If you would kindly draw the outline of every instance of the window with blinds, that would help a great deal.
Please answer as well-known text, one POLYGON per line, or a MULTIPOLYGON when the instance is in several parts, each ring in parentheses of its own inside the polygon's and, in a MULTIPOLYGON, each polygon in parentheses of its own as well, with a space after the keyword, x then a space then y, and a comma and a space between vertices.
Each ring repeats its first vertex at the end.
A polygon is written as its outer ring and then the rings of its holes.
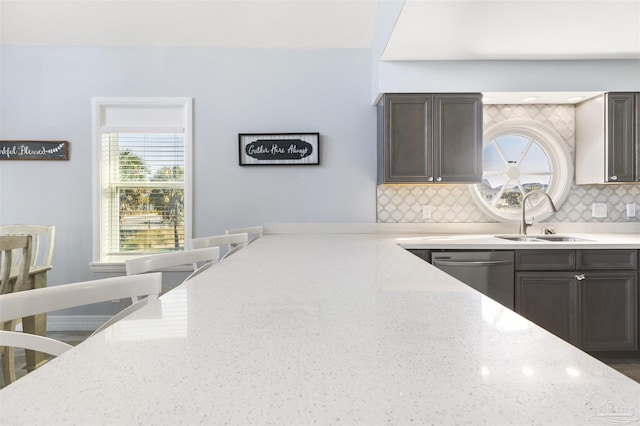
POLYGON ((189 235, 190 192, 189 188, 190 164, 188 157, 190 147, 190 114, 185 114, 181 105, 163 104, 158 101, 147 103, 139 99, 130 101, 120 99, 115 101, 101 100, 94 111, 97 115, 96 132, 99 171, 98 182, 97 229, 97 248, 94 262, 118 262, 132 256, 179 250, 184 249, 185 235, 189 235))
POLYGON ((104 216, 109 218, 105 223, 106 255, 134 254, 182 249, 184 245, 184 134, 115 133, 102 133, 103 154, 106 161, 103 168, 103 187, 102 192, 104 216))

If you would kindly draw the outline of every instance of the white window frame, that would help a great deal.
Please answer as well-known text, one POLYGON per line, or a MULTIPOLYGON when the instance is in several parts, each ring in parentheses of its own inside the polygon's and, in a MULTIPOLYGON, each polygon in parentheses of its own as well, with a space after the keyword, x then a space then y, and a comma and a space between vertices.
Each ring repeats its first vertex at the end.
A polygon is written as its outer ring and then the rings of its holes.
POLYGON ((93 207, 93 244, 91 270, 98 272, 124 272, 125 256, 107 256, 104 252, 104 245, 102 239, 101 203, 102 167, 102 132, 109 131, 127 132, 129 124, 113 127, 105 126, 107 113, 111 114, 118 111, 126 113, 139 111, 143 114, 157 111, 160 124, 149 125, 145 124, 132 126, 130 129, 138 131, 142 130, 150 132, 173 132, 178 131, 184 134, 184 245, 187 246, 192 237, 192 161, 193 135, 192 98, 141 98, 137 97, 125 98, 109 98, 97 97, 92 99, 92 132, 93 154, 93 171, 92 175, 93 185, 92 203, 93 207), (161 118, 165 111, 174 110, 180 108, 181 118, 181 124, 171 120, 165 126, 161 118))
MULTIPOLYGON (((492 126, 484 132, 483 137, 485 146, 493 140, 507 134, 519 134, 534 139, 547 156, 551 164, 552 178, 547 192, 559 210, 569 194, 572 185, 574 168, 571 151, 560 135, 553 129, 537 121, 526 119, 512 119, 503 121, 492 126)), ((469 186, 471 197, 483 212, 499 222, 519 222, 521 218, 521 212, 505 212, 488 206, 474 184, 469 186)), ((541 199, 532 206, 527 208, 527 217, 534 216, 536 222, 549 218, 553 213, 545 199, 541 199)))

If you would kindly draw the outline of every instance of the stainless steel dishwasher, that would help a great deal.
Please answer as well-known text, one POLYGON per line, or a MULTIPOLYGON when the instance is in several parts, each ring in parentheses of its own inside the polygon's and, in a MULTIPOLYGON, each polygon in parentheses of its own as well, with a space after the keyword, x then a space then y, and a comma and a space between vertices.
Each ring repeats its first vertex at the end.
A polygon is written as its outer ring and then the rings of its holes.
POLYGON ((442 252, 432 251, 432 264, 438 268, 498 302, 510 309, 514 310, 514 253, 510 251, 446 251, 442 252))

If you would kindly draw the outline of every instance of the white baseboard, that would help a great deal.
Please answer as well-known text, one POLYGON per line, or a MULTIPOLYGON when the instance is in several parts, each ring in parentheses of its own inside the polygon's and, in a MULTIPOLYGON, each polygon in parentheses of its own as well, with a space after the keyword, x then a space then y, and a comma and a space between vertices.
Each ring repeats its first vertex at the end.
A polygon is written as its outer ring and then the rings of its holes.
POLYGON ((109 315, 48 315, 47 320, 47 331, 91 331, 95 330, 112 317, 109 315))

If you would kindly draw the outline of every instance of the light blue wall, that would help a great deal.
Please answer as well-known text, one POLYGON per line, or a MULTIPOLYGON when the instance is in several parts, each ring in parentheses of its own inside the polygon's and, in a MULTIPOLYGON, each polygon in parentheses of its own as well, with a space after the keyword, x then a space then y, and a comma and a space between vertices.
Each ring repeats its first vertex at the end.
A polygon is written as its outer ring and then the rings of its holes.
POLYGON ((91 96, 186 96, 194 98, 194 237, 224 232, 225 228, 273 222, 376 222, 376 115, 371 103, 371 53, 369 49, 303 50, 247 50, 187 48, 31 47, 1 47, 0 139, 68 140, 70 144, 70 161, 0 161, 0 217, 3 223, 40 223, 57 225, 56 246, 49 282, 55 284, 104 277, 90 272, 92 245, 91 96), (238 167, 238 132, 319 132, 321 136, 321 166, 238 167))
POLYGON ((570 61, 417 61, 383 62, 379 64, 378 93, 409 92, 497 92, 540 91, 640 91, 640 60, 599 60, 570 61))

